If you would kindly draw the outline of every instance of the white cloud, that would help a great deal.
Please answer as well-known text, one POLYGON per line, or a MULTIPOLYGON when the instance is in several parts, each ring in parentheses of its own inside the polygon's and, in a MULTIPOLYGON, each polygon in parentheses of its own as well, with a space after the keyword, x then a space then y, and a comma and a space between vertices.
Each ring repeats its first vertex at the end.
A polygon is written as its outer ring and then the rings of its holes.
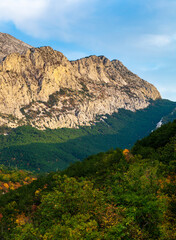
POLYGON ((47 6, 48 0, 7 0, 3 1, 0 1, 0 20, 3 21, 12 21, 17 25, 24 21, 34 19, 39 19, 45 10, 47 6))
POLYGON ((172 40, 172 37, 167 35, 146 35, 144 40, 146 43, 146 44, 157 47, 163 47, 168 45, 171 44, 172 40))
POLYGON ((39 31, 39 24, 40 20, 42 17, 48 6, 49 0, 6 0, 4 1, 0 1, 0 22, 13 22, 16 27, 21 30, 29 34, 32 34, 36 36, 39 31))
POLYGON ((13 22, 17 28, 26 33, 32 36, 39 37, 46 37, 51 36, 60 37, 66 39, 70 39, 70 30, 73 25, 90 14, 92 9, 93 5, 97 0, 89 0, 89 2, 86 0, 0 0, 0 22, 13 22))
POLYGON ((167 48, 173 46, 176 42, 176 34, 145 34, 141 36, 140 36, 137 42, 135 43, 140 47, 142 47, 147 49, 150 48, 154 49, 154 50, 167 48))

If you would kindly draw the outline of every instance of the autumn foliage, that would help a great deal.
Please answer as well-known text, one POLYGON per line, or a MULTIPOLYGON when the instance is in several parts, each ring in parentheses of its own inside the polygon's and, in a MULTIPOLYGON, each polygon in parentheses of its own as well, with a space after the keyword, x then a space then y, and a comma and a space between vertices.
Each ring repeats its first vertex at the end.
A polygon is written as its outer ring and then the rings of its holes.
POLYGON ((36 180, 36 177, 33 177, 33 174, 29 172, 22 170, 17 170, 9 168, 2 166, 0 166, 0 194, 3 194, 8 192, 8 191, 17 189, 22 186, 28 184, 29 184, 33 181, 36 180))
POLYGON ((0 238, 4 239, 21 240, 25 239, 54 240, 60 239, 71 240, 95 239, 100 240, 176 240, 176 178, 175 174, 176 170, 176 136, 168 137, 168 131, 174 132, 164 128, 165 132, 158 131, 152 134, 147 138, 137 142, 133 149, 130 150, 112 149, 105 153, 101 153, 89 157, 82 162, 77 162, 65 170, 48 174, 44 176, 39 177, 36 181, 28 176, 23 177, 19 182, 22 186, 11 191, 12 186, 11 183, 16 184, 16 180, 10 179, 10 175, 6 175, 6 181, 4 181, 1 190, 6 191, 0 198, 0 238))

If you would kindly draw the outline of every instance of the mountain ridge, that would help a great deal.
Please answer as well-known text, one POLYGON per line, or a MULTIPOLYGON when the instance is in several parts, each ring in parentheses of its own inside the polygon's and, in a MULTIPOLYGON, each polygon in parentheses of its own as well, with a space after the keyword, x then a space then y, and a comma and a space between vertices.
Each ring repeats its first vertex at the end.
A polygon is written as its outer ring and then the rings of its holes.
POLYGON ((76 128, 80 126, 88 126, 95 123, 97 116, 115 113, 121 108, 133 111, 145 108, 150 104, 150 100, 161 99, 160 92, 151 84, 143 80, 128 70, 119 60, 110 60, 103 56, 92 56, 73 61, 69 61, 61 52, 53 50, 51 47, 42 47, 40 48, 29 48, 21 53, 17 52, 9 55, 0 63, 0 81, 1 85, 0 92, 0 126, 5 125, 9 127, 14 127, 29 124, 39 129, 51 128, 52 129, 65 127, 76 128))

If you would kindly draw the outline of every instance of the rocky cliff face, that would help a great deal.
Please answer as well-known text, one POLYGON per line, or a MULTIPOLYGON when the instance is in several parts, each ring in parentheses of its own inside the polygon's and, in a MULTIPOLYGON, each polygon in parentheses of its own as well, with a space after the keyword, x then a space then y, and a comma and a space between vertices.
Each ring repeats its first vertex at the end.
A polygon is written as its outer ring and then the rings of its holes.
POLYGON ((26 50, 30 48, 31 48, 31 46, 19 40, 8 34, 4 33, 0 33, 0 63, 3 59, 3 58, 12 53, 17 52, 21 53, 26 50))
POLYGON ((92 56, 75 61, 69 61, 63 54, 48 47, 42 47, 40 48, 31 48, 22 53, 14 53, 7 56, 0 64, 0 125, 6 125, 11 127, 15 127, 25 124, 30 124, 40 129, 64 127, 77 127, 81 125, 90 125, 96 121, 98 115, 111 114, 118 111, 119 108, 124 108, 133 111, 147 107, 151 99, 154 100, 160 98, 160 94, 153 85, 143 80, 128 70, 120 61, 116 60, 111 61, 103 56, 92 56))

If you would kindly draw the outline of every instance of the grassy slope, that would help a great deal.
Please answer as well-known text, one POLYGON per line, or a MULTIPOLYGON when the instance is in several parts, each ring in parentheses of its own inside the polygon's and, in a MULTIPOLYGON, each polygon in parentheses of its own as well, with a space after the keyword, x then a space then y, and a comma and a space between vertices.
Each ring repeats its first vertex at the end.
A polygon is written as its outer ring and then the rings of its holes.
POLYGON ((57 170, 58 168, 63 169, 68 166, 71 162, 75 162, 83 159, 90 155, 113 148, 119 147, 122 148, 130 148, 139 139, 149 134, 163 116, 170 114, 176 106, 176 104, 167 100, 159 100, 152 104, 146 109, 135 112, 135 113, 121 109, 118 114, 114 113, 112 116, 108 116, 104 121, 99 122, 95 125, 90 127, 82 127, 79 129, 61 129, 40 131, 29 126, 20 127, 11 131, 8 136, 0 135, 0 163, 10 166, 16 166, 25 169, 42 171, 43 172, 57 170))

